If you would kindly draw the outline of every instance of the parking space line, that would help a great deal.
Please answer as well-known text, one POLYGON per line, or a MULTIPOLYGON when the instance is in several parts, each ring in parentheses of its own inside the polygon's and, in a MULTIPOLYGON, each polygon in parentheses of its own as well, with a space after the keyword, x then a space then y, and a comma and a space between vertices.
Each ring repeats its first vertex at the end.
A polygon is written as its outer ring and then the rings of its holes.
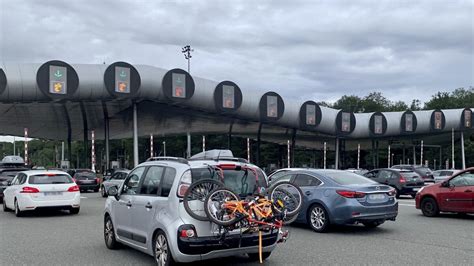
POLYGON ((417 205, 405 204, 400 204, 399 202, 399 206, 405 206, 414 207, 417 205))
POLYGON ((79 198, 83 199, 87 199, 87 197, 80 196, 82 197, 79 198))

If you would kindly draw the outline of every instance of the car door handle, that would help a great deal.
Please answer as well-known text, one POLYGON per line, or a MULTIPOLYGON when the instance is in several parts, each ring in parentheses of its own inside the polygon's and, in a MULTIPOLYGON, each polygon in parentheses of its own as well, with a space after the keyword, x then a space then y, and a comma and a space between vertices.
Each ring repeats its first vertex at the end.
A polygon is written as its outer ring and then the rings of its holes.
POLYGON ((464 191, 465 192, 469 192, 469 193, 473 191, 469 189, 464 191))
POLYGON ((305 194, 305 195, 310 196, 312 193, 310 191, 306 191, 305 194))
POLYGON ((131 207, 132 205, 131 201, 128 201, 126 204, 127 207, 131 207))
POLYGON ((149 209, 153 208, 152 207, 151 203, 148 202, 145 206, 145 208, 149 209))

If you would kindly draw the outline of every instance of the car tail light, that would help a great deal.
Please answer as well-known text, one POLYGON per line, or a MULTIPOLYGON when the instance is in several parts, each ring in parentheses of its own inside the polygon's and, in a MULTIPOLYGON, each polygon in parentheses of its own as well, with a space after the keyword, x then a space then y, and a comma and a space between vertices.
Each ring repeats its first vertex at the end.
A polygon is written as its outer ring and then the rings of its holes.
POLYGON ((23 187, 21 192, 20 190, 20 193, 38 193, 40 192, 39 189, 32 187, 23 187))
POLYGON ((362 192, 351 191, 341 190, 337 190, 336 192, 340 195, 346 198, 361 198, 365 197, 366 194, 362 192))
POLYGON ((234 164, 220 164, 216 166, 222 169, 227 169, 232 170, 237 168, 238 167, 234 164))
POLYGON ((100 179, 98 178, 96 178, 96 183, 99 184, 100 184, 100 179))
POLYGON ((405 178, 401 176, 399 180, 400 183, 406 183, 406 179, 405 178))
POLYGON ((390 196, 395 196, 396 194, 396 190, 394 189, 392 190, 390 190, 387 194, 390 196))
POLYGON ((185 224, 187 225, 183 225, 178 228, 178 236, 181 238, 192 238, 197 237, 197 234, 194 226, 193 225, 185 224))
POLYGON ((79 186, 75 185, 73 186, 70 187, 70 189, 69 187, 67 191, 70 192, 78 192, 79 190, 79 186))
POLYGON ((52 173, 47 173, 46 176, 56 176, 56 174, 52 173))
POLYGON ((177 191, 178 197, 184 197, 184 195, 191 184, 192 182, 192 177, 191 172, 190 170, 186 170, 188 171, 184 172, 180 180, 180 182, 178 186, 178 193, 177 191))

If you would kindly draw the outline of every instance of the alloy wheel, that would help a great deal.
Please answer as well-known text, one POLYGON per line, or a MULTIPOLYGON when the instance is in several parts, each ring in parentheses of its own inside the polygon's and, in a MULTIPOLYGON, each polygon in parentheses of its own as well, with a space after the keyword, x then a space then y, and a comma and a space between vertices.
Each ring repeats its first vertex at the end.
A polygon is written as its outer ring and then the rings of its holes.
POLYGON ((110 219, 108 219, 105 225, 104 230, 104 234, 105 240, 107 244, 107 245, 111 246, 114 239, 114 231, 112 223, 110 219))
POLYGON ((167 265, 168 257, 169 253, 168 246, 166 238, 163 234, 159 234, 156 239, 155 244, 155 259, 158 265, 167 265))
POLYGON ((325 212, 321 207, 317 206, 312 210, 310 220, 311 218, 311 222, 314 227, 319 230, 320 229, 324 227, 326 223, 326 217, 325 212))

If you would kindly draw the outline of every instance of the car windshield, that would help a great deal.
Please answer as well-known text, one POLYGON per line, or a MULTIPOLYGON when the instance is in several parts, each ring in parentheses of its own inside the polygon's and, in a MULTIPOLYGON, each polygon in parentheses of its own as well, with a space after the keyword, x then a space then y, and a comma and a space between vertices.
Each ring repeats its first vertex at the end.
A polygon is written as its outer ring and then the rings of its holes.
POLYGON ((417 167, 416 170, 420 172, 425 173, 431 174, 431 170, 429 168, 423 167, 417 167))
MULTIPOLYGON (((252 168, 256 170, 254 171, 248 169, 230 170, 228 169, 222 170, 224 177, 224 182, 227 187, 235 192, 239 193, 241 196, 245 196, 253 194, 257 192, 258 187, 263 187, 267 186, 264 174, 261 170, 257 168, 252 168), (255 175, 255 172, 257 173, 258 177, 258 186, 257 185, 257 179, 255 175)), ((219 180, 218 170, 212 167, 207 168, 197 168, 191 169, 192 178, 192 182, 195 182, 199 180, 209 178, 219 180)))
POLYGON ((416 172, 406 171, 401 171, 400 173, 402 177, 416 177, 419 175, 415 173, 416 172))
POLYGON ((1 173, 0 174, 0 181, 9 181, 13 180, 13 179, 19 171, 17 170, 14 170, 10 171, 4 171, 1 173))
POLYGON ((66 184, 73 183, 73 181, 71 177, 67 175, 59 174, 43 174, 39 175, 34 175, 29 177, 29 184, 66 184))
POLYGON ((335 182, 341 185, 356 185, 367 184, 371 184, 378 183, 360 175, 348 172, 342 171, 325 171, 325 172, 318 173, 320 174, 330 178, 331 179, 335 182))

